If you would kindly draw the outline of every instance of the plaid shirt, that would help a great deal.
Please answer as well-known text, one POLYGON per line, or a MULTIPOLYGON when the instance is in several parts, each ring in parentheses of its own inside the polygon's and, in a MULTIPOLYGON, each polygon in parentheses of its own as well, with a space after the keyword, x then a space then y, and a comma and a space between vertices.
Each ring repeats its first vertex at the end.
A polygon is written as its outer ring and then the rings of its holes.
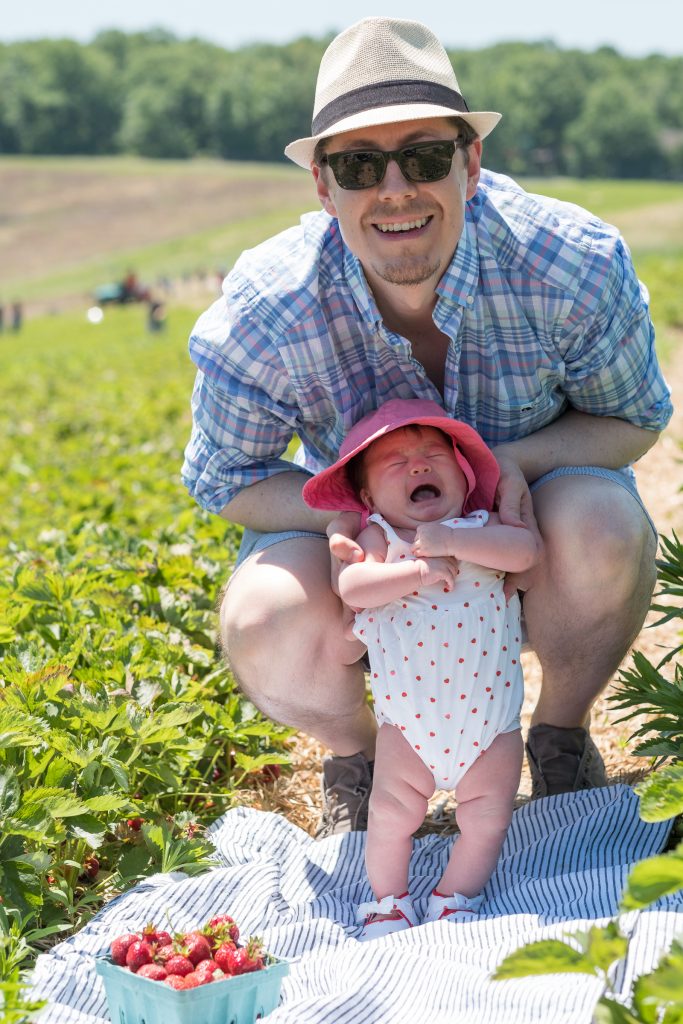
POLYGON ((658 367, 645 289, 638 283, 626 244, 615 229, 575 206, 526 193, 507 177, 484 172, 474 198, 467 203, 464 230, 450 265, 438 284, 434 321, 449 340, 445 373, 443 397, 411 354, 410 342, 385 328, 358 261, 343 243, 337 221, 322 211, 303 216, 301 224, 244 253, 224 282, 224 296, 199 318, 190 340, 190 354, 198 369, 192 402, 193 432, 185 453, 183 479, 191 494, 206 508, 217 513, 244 487, 293 467, 284 456, 294 433, 302 442, 300 464, 314 473, 334 461, 345 433, 361 417, 389 398, 430 398, 479 431, 489 445, 524 437, 551 423, 569 407, 594 415, 618 417, 651 430, 663 429, 671 414, 670 393, 658 367))

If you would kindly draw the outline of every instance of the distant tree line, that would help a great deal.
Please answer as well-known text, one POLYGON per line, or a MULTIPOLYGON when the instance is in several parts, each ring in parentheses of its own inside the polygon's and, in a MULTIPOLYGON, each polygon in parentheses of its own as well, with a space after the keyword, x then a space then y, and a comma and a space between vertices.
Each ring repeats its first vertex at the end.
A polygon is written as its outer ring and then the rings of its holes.
MULTIPOLYGON (((320 56, 330 39, 301 38, 286 45, 250 45, 232 52, 200 40, 179 40, 163 29, 131 34, 109 29, 85 45, 68 40, 41 40, 0 45, 0 152, 20 154, 98 154, 131 153, 154 158, 185 158, 204 154, 239 160, 280 161, 287 141, 310 133, 311 108, 320 56)), ((450 57, 471 108, 500 110, 505 116, 486 144, 486 165, 513 174, 566 174, 586 177, 683 178, 683 57, 628 58, 607 47, 591 53, 560 49, 551 43, 505 43, 477 51, 452 51, 450 57)))

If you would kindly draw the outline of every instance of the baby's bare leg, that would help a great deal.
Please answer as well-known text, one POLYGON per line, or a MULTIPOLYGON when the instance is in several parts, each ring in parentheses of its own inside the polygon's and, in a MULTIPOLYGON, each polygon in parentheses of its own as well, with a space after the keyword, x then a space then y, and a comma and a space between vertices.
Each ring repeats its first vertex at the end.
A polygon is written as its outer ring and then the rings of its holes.
POLYGON ((380 727, 377 740, 373 787, 370 799, 366 852, 366 866, 370 884, 377 900, 389 895, 400 896, 408 890, 408 876, 413 834, 423 822, 427 810, 428 800, 435 788, 432 775, 397 727, 385 724, 380 727))
POLYGON ((457 804, 456 817, 461 833, 455 844, 447 867, 436 888, 440 894, 451 895, 456 892, 468 897, 476 896, 488 881, 495 868, 511 820, 514 800, 518 790, 522 765, 523 747, 520 730, 498 735, 489 748, 471 766, 456 788, 455 793, 457 804))

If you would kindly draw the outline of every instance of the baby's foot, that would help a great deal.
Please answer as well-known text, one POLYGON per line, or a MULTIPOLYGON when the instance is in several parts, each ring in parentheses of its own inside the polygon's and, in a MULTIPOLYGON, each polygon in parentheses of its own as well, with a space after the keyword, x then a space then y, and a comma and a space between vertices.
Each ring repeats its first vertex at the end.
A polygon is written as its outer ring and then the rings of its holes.
POLYGON ((455 923, 471 920, 477 915, 483 901, 483 895, 479 895, 469 898, 457 893, 450 896, 442 895, 435 888, 429 898, 426 912, 422 923, 427 923, 444 920, 455 923))
POLYGON ((363 922, 363 928, 359 937, 359 941, 365 941, 404 930, 416 926, 417 922, 411 899, 407 892, 399 897, 389 895, 378 901, 373 901, 361 904, 357 909, 357 919, 363 922))

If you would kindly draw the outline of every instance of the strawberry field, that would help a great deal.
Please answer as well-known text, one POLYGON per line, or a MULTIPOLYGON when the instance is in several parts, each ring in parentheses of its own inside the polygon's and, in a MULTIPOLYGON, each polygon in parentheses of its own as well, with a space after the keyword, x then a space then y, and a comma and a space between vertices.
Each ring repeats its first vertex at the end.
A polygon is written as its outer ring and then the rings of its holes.
POLYGON ((40 948, 83 924, 111 894, 158 870, 204 870, 210 850, 202 828, 226 809, 266 766, 285 762, 288 732, 263 719, 238 693, 216 650, 214 605, 234 560, 239 529, 201 512, 183 489, 178 475, 189 430, 189 398, 194 373, 185 348, 194 313, 174 308, 165 332, 148 335, 140 308, 108 310, 101 324, 89 324, 81 313, 30 321, 20 335, 0 335, 3 369, 0 385, 0 739, 0 973, 10 1013, 12 983, 40 948))

